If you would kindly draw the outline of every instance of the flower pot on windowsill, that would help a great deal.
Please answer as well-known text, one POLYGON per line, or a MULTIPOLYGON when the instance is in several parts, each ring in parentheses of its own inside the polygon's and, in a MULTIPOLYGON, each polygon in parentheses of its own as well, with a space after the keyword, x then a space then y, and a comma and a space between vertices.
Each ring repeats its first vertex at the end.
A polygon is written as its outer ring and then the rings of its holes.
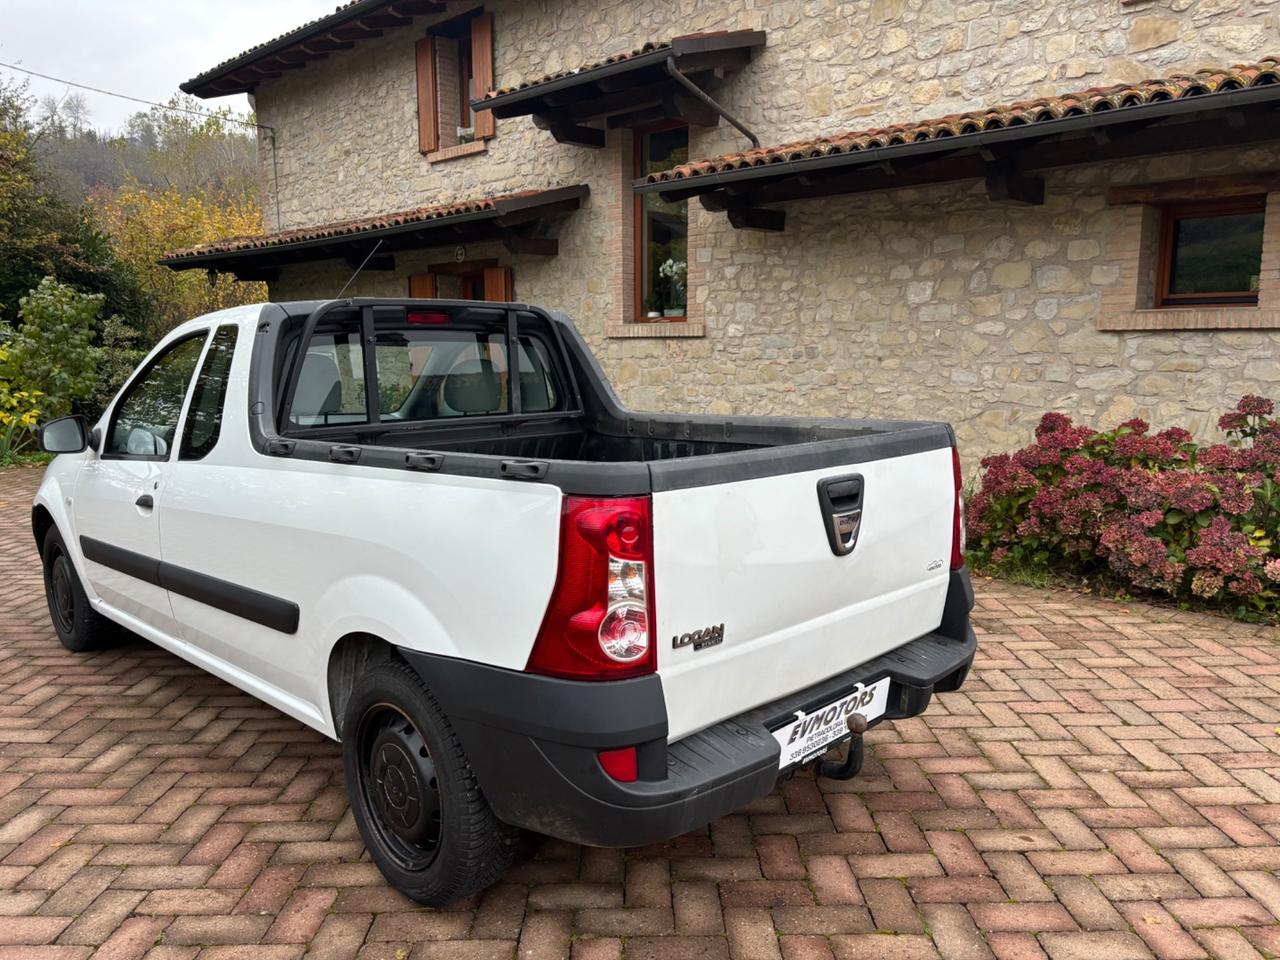
POLYGON ((649 310, 645 314, 644 319, 648 321, 659 321, 662 319, 663 315, 662 311, 649 310))

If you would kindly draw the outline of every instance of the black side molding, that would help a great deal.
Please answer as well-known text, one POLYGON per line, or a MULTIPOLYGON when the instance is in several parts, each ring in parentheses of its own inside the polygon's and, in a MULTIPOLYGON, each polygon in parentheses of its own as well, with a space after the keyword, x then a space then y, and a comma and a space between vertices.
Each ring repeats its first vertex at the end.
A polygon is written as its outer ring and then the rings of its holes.
POLYGON ((300 612, 297 604, 277 597, 169 563, 82 535, 80 543, 84 557, 135 578, 286 634, 296 634, 298 627, 300 612))

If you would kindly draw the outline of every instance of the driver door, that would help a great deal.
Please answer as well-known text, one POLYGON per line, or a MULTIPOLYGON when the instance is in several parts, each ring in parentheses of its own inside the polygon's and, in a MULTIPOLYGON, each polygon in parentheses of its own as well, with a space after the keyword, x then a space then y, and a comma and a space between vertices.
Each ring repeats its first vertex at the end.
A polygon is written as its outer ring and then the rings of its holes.
POLYGON ((84 558, 87 576, 95 594, 111 607, 175 639, 180 635, 166 591, 155 580, 161 552, 158 511, 176 442, 177 429, 192 378, 208 334, 205 330, 170 343, 136 374, 112 408, 99 454, 91 455, 77 477, 72 511, 84 558))

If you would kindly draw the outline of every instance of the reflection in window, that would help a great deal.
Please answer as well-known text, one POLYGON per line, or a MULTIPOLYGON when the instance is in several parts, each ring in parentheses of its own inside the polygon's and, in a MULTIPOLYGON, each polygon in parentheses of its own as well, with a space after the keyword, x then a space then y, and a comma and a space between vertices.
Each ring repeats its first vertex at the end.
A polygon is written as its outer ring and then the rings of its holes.
POLYGON ((197 336, 187 338, 171 346, 141 377, 132 384, 117 406, 105 453, 109 455, 155 458, 166 458, 174 440, 183 402, 205 339, 204 332, 197 336))
MULTIPOLYGON (((649 319, 686 317, 687 309, 688 225, 688 200, 666 202, 656 193, 645 193, 636 198, 638 223, 636 260, 639 315, 649 319)), ((637 178, 688 162, 688 128, 682 126, 637 133, 637 178)))
POLYGON ((1160 256, 1159 306, 1186 306, 1224 304, 1256 304, 1261 263, 1264 214, 1264 197, 1212 201, 1173 206, 1165 210, 1160 256))

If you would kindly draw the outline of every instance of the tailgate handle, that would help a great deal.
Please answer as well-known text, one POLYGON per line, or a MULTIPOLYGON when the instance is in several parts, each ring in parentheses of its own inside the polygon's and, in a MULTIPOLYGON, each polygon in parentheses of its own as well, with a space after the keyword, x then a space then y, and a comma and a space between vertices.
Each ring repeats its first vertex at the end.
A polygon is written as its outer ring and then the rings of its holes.
POLYGON ((864 479, 860 474, 822 479, 816 484, 823 525, 833 552, 836 556, 845 556, 851 553, 856 545, 860 531, 863 505, 864 479))

